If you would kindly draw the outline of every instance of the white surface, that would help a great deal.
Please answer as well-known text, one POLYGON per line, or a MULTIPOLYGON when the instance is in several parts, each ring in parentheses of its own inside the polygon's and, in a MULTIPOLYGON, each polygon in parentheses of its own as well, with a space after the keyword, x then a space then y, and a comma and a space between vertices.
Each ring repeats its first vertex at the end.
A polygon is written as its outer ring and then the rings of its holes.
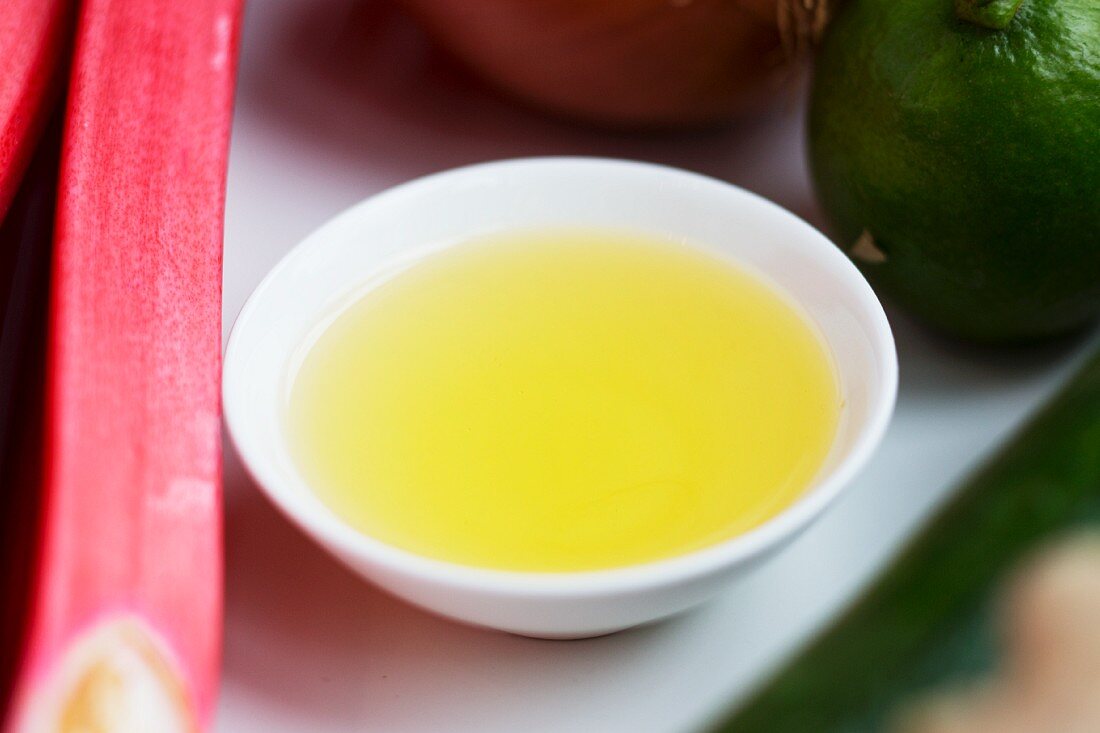
MULTIPOLYGON (((219 733, 439 732, 587 731, 640 733, 688 730, 729 702, 851 595, 977 458, 993 445, 1064 376, 1081 345, 1024 353, 983 353, 943 344, 891 313, 899 348, 902 381, 896 417, 878 454, 837 506, 790 548, 702 608, 657 625, 585 642, 544 642, 467 628, 427 615, 365 584, 289 525, 244 477, 232 453, 227 453, 227 610, 224 683, 216 727, 219 733)), ((813 222, 818 220, 803 168, 798 108, 730 131, 670 139, 607 135, 558 124, 513 108, 437 61, 412 29, 369 5, 355 24, 348 22, 351 0, 252 0, 247 21, 229 189, 225 287, 226 331, 251 288, 292 245, 334 213, 375 191, 422 174, 487 159, 540 154, 598 154, 661 161, 724 178, 771 198, 813 222)))
POLYGON ((873 291, 849 259, 814 228, 770 202, 728 183, 666 166, 592 157, 549 157, 483 163, 421 178, 356 204, 313 232, 272 270, 250 296, 234 325, 225 356, 223 404, 227 429, 248 472, 284 514, 354 570, 398 596, 450 618, 527 636, 562 639, 600 636, 676 614, 709 599, 796 537, 838 497, 878 446, 893 410, 897 383, 895 347, 885 314, 873 291), (843 407, 833 447, 815 483, 793 505, 755 529, 699 551, 638 566, 583 573, 520 573, 467 567, 418 556, 360 533, 324 506, 295 467, 282 425, 286 387, 320 329, 370 289, 434 251, 498 231, 565 226, 641 231, 706 250, 757 273, 787 295, 815 325, 834 356, 843 407))

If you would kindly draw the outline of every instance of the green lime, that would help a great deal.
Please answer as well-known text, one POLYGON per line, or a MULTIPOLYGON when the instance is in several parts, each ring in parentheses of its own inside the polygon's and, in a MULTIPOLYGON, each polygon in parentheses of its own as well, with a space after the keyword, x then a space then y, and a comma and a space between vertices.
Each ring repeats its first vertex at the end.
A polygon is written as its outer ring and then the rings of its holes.
POLYGON ((934 325, 961 336, 984 341, 1014 341, 1048 336, 1080 328, 1100 315, 1100 0, 956 0, 861 0, 851 0, 839 10, 825 37, 816 66, 809 120, 810 159, 816 189, 837 240, 882 293, 934 325))

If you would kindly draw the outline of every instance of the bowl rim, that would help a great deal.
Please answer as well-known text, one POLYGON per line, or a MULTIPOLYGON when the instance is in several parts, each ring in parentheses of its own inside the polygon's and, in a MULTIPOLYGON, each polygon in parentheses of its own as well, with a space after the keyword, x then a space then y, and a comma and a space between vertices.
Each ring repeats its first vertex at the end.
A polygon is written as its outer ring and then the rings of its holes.
POLYGON ((540 156, 489 161, 453 168, 404 182, 359 201, 324 222, 292 247, 264 277, 248 297, 233 324, 224 353, 222 393, 224 417, 231 440, 248 475, 285 516, 314 539, 346 561, 350 560, 434 585, 457 589, 473 589, 500 595, 557 598, 639 592, 698 579, 741 564, 794 537, 832 504, 873 455, 888 427, 896 403, 898 376, 896 346, 885 312, 869 284, 843 252, 814 227, 790 211, 751 191, 712 177, 666 165, 613 158, 581 156, 540 156), (301 489, 287 485, 279 470, 271 465, 247 437, 252 419, 247 409, 238 409, 236 364, 242 335, 254 320, 267 291, 298 261, 307 258, 348 222, 399 199, 427 194, 437 187, 458 183, 469 176, 526 168, 549 170, 565 166, 586 167, 589 174, 614 169, 710 187, 794 222, 803 234, 800 245, 824 260, 832 260, 829 277, 843 279, 842 287, 852 290, 868 322, 873 325, 873 351, 881 381, 863 425, 859 427, 852 448, 843 459, 793 503, 757 527, 717 543, 681 555, 621 567, 581 571, 519 571, 470 566, 420 555, 386 543, 354 528, 317 499, 312 503, 295 500, 301 489))

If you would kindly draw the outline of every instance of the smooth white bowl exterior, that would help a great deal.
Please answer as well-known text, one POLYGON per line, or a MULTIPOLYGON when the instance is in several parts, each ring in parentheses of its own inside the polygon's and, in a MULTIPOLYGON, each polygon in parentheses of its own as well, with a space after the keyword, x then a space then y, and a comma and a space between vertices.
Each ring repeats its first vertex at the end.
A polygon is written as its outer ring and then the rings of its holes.
POLYGON ((892 413, 897 385, 896 357, 891 332, 878 300, 853 264, 820 233, 782 208, 730 184, 668 167, 633 162, 580 158, 541 158, 480 164, 419 179, 364 201, 331 220, 289 253, 252 293, 235 324, 226 353, 223 385, 225 418, 238 451, 254 478, 286 515, 349 566, 387 590, 425 608, 465 622, 537 637, 570 638, 599 635, 675 614, 712 596, 729 580, 795 538, 838 494, 875 449, 892 413), (834 354, 845 403, 837 442, 815 485, 793 506, 753 531, 686 556, 626 568, 584 573, 516 573, 466 567, 421 557, 382 543, 351 528, 321 502, 301 478, 289 456, 282 418, 290 380, 307 338, 322 321, 362 294, 365 285, 383 278, 436 248, 494 231, 542 226, 578 226, 627 228, 688 241, 751 268, 791 296, 814 321, 834 354))

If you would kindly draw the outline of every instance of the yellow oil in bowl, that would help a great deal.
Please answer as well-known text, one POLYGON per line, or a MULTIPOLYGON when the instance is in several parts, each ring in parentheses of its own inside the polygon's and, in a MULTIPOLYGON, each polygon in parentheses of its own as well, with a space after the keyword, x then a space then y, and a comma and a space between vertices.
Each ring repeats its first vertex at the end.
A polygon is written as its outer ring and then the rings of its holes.
POLYGON ((286 413, 291 448, 299 471, 322 500, 348 523, 374 538, 424 556, 471 566, 522 571, 580 571, 619 567, 681 555, 741 534, 779 513, 804 493, 827 458, 839 422, 840 398, 832 360, 820 337, 796 306, 759 277, 695 248, 645 235, 611 230, 518 231, 463 243, 431 254, 368 291, 318 331, 292 379, 286 413))

